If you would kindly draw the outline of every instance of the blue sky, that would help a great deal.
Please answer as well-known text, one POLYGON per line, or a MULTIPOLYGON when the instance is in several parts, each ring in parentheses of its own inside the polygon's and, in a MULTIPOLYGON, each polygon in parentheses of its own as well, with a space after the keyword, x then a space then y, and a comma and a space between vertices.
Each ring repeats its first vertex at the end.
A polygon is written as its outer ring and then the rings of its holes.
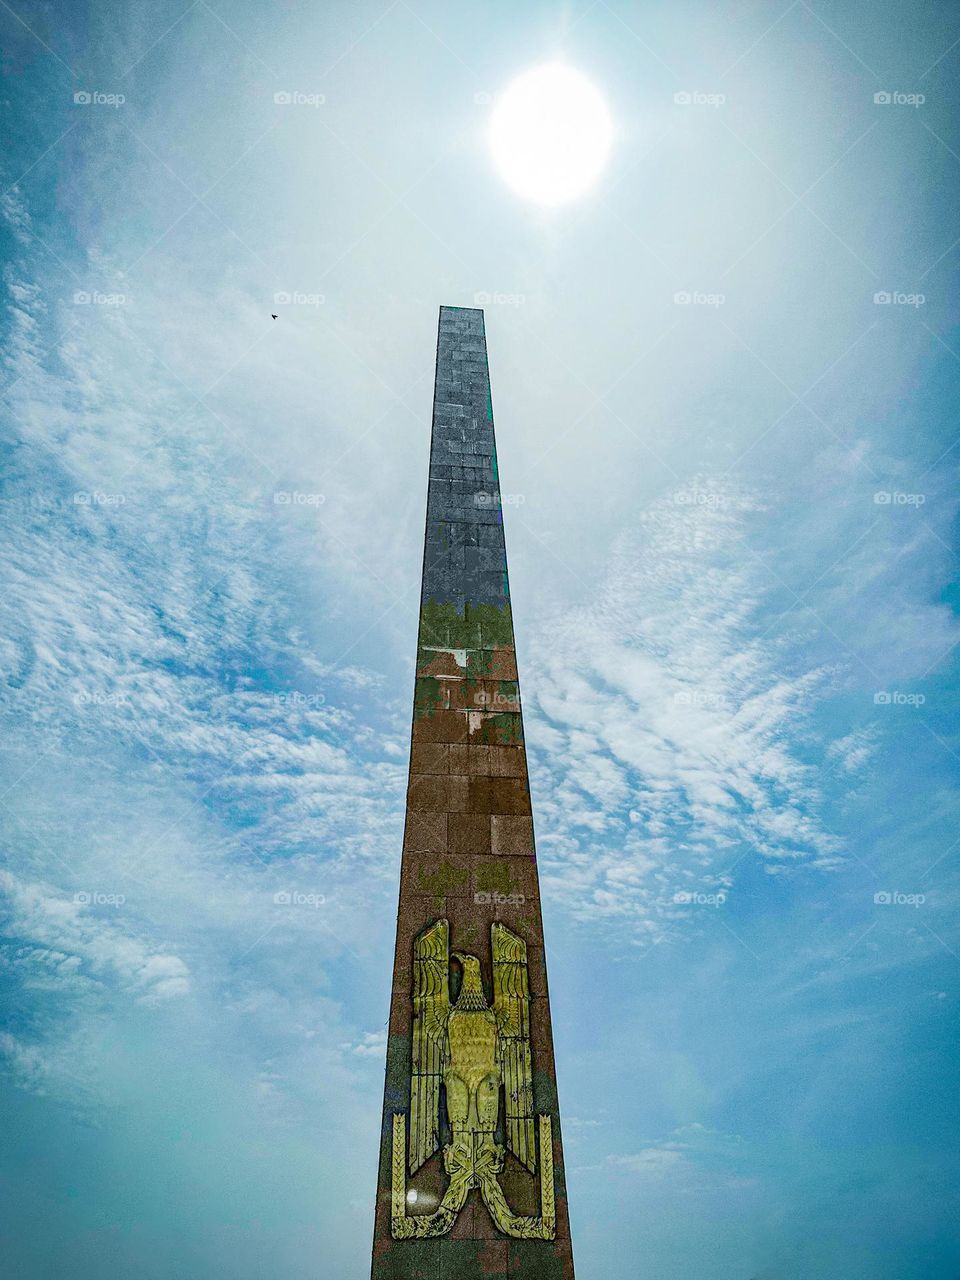
POLYGON ((358 1279, 367 1275, 411 700, 437 307, 485 305, 549 956, 575 1254, 582 1280, 956 1280, 957 856, 957 509, 958 13, 947 3, 440 4, 422 0, 353 4, 168 2, 58 7, 21 0, 3 6, 3 458, 0 944, 0 1231, 5 1273, 19 1277, 358 1279), (608 170, 589 196, 557 211, 523 204, 496 180, 482 138, 494 96, 526 67, 559 56, 582 70, 606 94, 617 132, 608 170))

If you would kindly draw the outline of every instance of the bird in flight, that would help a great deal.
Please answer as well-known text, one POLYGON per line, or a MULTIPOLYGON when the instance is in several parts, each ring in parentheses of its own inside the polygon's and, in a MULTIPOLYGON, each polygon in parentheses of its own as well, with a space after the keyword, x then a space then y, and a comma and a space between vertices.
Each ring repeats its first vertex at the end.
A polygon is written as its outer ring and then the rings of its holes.
POLYGON ((272 314, 271 312, 271 318, 275 320, 279 317, 278 316, 277 314, 272 314))

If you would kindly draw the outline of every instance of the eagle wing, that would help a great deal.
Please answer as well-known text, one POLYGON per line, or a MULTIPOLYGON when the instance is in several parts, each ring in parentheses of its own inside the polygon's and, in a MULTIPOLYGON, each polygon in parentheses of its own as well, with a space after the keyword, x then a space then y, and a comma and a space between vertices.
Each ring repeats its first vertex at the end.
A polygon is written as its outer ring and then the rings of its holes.
POLYGON ((447 1055, 447 1022, 449 1014, 449 926, 446 918, 435 922, 416 937, 413 950, 413 990, 412 1069, 410 1089, 410 1132, 409 1171, 413 1175, 439 1148, 439 1097, 447 1055))
POLYGON ((536 1171, 531 1053, 530 1042, 528 973, 526 943, 502 924, 494 923, 491 929, 491 941, 495 1014, 497 1019, 505 1097, 505 1124, 506 1146, 531 1173, 536 1171))

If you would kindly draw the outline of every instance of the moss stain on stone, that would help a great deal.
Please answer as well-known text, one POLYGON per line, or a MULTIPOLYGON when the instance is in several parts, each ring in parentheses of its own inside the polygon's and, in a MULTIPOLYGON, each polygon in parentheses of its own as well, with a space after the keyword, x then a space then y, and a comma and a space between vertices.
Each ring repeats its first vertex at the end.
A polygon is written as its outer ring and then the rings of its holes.
POLYGON ((512 881, 509 865, 510 859, 505 858, 496 860, 491 859, 483 862, 478 865, 475 872, 476 880, 476 887, 479 892, 510 894, 512 881))
POLYGON ((414 707, 414 720, 433 713, 445 709, 446 705, 443 683, 435 676, 421 676, 416 678, 415 684, 414 707))
POLYGON ((420 866, 417 877, 417 887, 419 892, 448 896, 453 896, 469 882, 469 871, 444 860, 434 867, 420 866))

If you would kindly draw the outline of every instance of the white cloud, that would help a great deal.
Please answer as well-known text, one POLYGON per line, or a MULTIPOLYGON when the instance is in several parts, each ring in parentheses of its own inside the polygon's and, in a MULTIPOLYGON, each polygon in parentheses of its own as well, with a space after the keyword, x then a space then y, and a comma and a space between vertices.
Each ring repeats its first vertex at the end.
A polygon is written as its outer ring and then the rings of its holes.
POLYGON ((17 956, 21 963, 40 963, 49 971, 52 956, 56 956, 56 971, 72 980, 78 970, 102 982, 114 982, 123 990, 141 1000, 153 1001, 184 994, 189 988, 189 969, 178 956, 151 949, 144 941, 129 933, 124 924, 96 914, 96 907, 69 899, 45 885, 23 881, 10 872, 0 871, 0 891, 4 896, 8 915, 7 932, 14 937, 30 941, 31 949, 20 948, 17 956))
POLYGON ((684 1161, 683 1155, 677 1150, 653 1147, 644 1149, 636 1153, 628 1155, 612 1155, 607 1158, 608 1166, 639 1174, 660 1177, 677 1169, 684 1161))
POLYGON ((830 744, 827 751, 828 758, 835 762, 845 773, 857 773, 872 758, 876 750, 879 733, 877 726, 872 726, 865 729, 856 730, 830 744))
POLYGON ((386 1051, 387 1039, 386 1028, 378 1031, 365 1033, 357 1043, 343 1045, 349 1052, 358 1057, 371 1058, 379 1062, 384 1060, 386 1051))
POLYGON ((785 674, 781 641, 757 633, 756 622, 764 592, 739 547, 755 504, 729 488, 716 506, 678 505, 667 500, 653 506, 633 533, 620 537, 597 593, 599 606, 554 618, 535 641, 533 681, 526 681, 528 733, 545 786, 537 822, 554 892, 580 917, 619 916, 637 921, 658 913, 659 885, 691 871, 708 882, 747 851, 767 861, 772 868, 808 861, 830 866, 840 846, 819 821, 820 795, 815 768, 804 758, 807 723, 818 700, 831 688, 832 672, 821 668, 785 674))
POLYGON ((603 1163, 606 1168, 657 1180, 671 1179, 684 1189, 722 1186, 735 1189, 744 1189, 757 1185, 757 1179, 743 1176, 734 1165, 749 1159, 749 1153, 740 1136, 721 1132, 696 1121, 678 1127, 667 1137, 645 1145, 635 1152, 627 1154, 609 1154, 603 1163))
MULTIPOLYGON (((374 943, 362 926, 375 902, 389 919, 399 852, 408 712, 379 693, 383 672, 316 661, 317 638, 299 596, 306 589, 323 609, 322 576, 306 587, 298 542, 283 543, 270 484, 243 452, 231 454, 219 424, 145 354, 134 314, 91 308, 58 319, 85 328, 62 343, 55 365, 47 357, 48 295, 23 272, 8 276, 12 333, 5 352, 15 430, 2 490, 7 534, 0 552, 6 709, 18 719, 18 738, 4 755, 0 819, 8 869, 0 873, 0 902, 6 918, 0 965, 28 1014, 3 1054, 18 1083, 78 1100, 101 1075, 106 1025, 120 1038, 144 1017, 173 1020, 187 1053, 199 1022, 231 1041, 243 1010, 242 1056, 248 1056, 251 1080, 275 1054, 270 1080, 278 1093, 315 1090, 315 1077, 336 1079, 356 1033, 340 1009, 351 978, 318 995, 324 965, 359 961, 374 943), (276 892, 296 889, 298 903, 277 904, 276 892)), ((336 622, 330 657, 343 653, 371 620, 358 612, 355 630, 336 622)), ((360 1040, 358 1054, 383 1055, 380 1042, 360 1040)), ((342 1098, 353 1088, 344 1070, 342 1098)))

